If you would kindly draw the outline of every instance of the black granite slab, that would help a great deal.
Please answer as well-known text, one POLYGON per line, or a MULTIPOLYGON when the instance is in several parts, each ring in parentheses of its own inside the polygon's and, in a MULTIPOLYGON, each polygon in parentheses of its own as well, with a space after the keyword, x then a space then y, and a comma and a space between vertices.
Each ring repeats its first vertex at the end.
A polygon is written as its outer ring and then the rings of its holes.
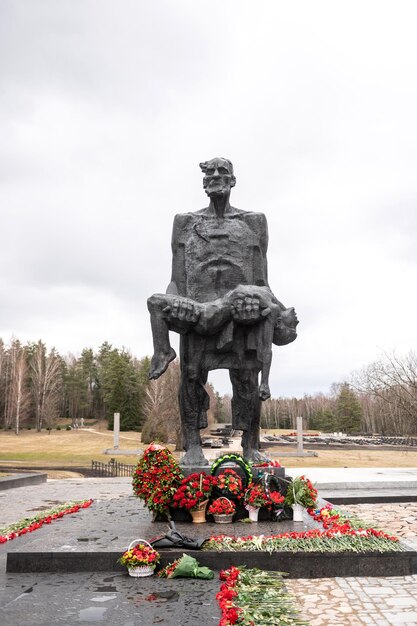
MULTIPOLYGON (((73 515, 68 515, 28 535, 23 536, 0 546, 0 552, 7 552, 7 572, 73 572, 120 571, 124 569, 116 561, 132 540, 143 539, 149 541, 169 530, 165 522, 152 522, 152 516, 134 496, 93 503, 91 507, 73 515)), ((299 553, 276 552, 271 555, 265 552, 231 552, 172 550, 161 550, 161 567, 185 553, 192 554, 202 563, 218 571, 233 564, 287 572, 290 577, 316 578, 334 576, 401 576, 417 573, 417 553, 412 546, 406 546, 404 552, 360 554, 299 553)), ((295 523, 291 521, 278 522, 266 521, 250 524, 242 522, 221 525, 212 523, 197 524, 178 522, 176 528, 189 537, 208 538, 213 535, 225 534, 238 536, 275 534, 292 531, 300 532, 320 526, 305 512, 303 522, 295 523)))
POLYGON ((46 482, 47 478, 47 473, 20 473, 12 475, 3 477, 0 478, 0 491, 14 488, 18 487, 22 487, 30 485, 39 484, 46 482))

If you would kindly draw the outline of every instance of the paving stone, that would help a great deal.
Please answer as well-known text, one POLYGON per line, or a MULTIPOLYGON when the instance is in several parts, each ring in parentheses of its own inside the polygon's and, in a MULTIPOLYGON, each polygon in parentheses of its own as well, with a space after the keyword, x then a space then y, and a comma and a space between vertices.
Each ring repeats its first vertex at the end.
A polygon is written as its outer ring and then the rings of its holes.
POLYGON ((366 589, 366 593, 373 596, 376 595, 380 595, 385 597, 390 594, 395 592, 389 587, 387 587, 383 586, 385 587, 370 587, 366 589))
POLYGON ((413 626, 417 624, 417 611, 409 612, 404 612, 399 613, 386 613, 385 617, 388 621, 388 622, 394 626, 398 625, 413 626))
POLYGON ((384 602, 391 608, 392 607, 408 607, 415 608, 416 602, 412 597, 395 596, 395 597, 384 598, 384 602))

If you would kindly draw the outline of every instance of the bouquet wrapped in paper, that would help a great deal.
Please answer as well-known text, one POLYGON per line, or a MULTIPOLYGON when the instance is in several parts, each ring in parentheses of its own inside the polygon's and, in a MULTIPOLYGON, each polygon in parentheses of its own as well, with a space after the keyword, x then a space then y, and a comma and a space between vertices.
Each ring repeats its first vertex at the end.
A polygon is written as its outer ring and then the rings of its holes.
POLYGON ((168 578, 184 577, 206 579, 207 580, 213 579, 214 575, 213 571, 207 567, 201 566, 196 559, 184 553, 183 556, 172 563, 169 564, 157 573, 159 577, 168 578))

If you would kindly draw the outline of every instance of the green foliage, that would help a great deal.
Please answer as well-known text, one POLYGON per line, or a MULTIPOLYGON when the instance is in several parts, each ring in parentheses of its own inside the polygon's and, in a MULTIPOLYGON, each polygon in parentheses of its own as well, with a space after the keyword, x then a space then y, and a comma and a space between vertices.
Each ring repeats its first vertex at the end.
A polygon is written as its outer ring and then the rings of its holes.
POLYGON ((225 423, 228 421, 228 417, 223 403, 223 399, 221 395, 216 391, 214 391, 216 400, 215 407, 215 411, 213 411, 214 415, 215 421, 220 424, 225 423))
POLYGON ((306 508, 314 507, 317 499, 317 491, 309 479, 303 476, 299 476, 294 478, 289 485, 287 491, 285 498, 285 505, 290 506, 295 504, 299 504, 306 508))
POLYGON ((338 421, 336 417, 333 412, 329 409, 323 409, 318 411, 310 418, 309 423, 309 428, 319 430, 325 432, 333 432, 338 430, 338 421))
POLYGON ((361 428, 362 407, 355 393, 350 388, 348 384, 344 383, 341 388, 339 395, 336 401, 336 415, 339 429, 347 433, 359 432, 361 428))
POLYGON ((120 413, 120 430, 140 430, 143 419, 141 404, 143 393, 143 388, 141 384, 139 371, 131 355, 126 350, 110 349, 106 346, 101 355, 101 383, 105 408, 105 414, 108 420, 109 429, 113 429, 113 419, 115 411, 120 413))

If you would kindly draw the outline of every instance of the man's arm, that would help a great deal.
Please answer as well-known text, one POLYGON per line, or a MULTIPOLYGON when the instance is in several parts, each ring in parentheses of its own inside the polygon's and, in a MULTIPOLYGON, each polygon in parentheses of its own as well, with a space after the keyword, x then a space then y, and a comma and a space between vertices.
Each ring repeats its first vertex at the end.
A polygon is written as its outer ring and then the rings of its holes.
POLYGON ((186 296, 185 277, 185 258, 184 247, 185 243, 184 239, 185 215, 177 214, 174 219, 171 244, 172 254, 172 269, 171 280, 166 291, 167 294, 186 296))

